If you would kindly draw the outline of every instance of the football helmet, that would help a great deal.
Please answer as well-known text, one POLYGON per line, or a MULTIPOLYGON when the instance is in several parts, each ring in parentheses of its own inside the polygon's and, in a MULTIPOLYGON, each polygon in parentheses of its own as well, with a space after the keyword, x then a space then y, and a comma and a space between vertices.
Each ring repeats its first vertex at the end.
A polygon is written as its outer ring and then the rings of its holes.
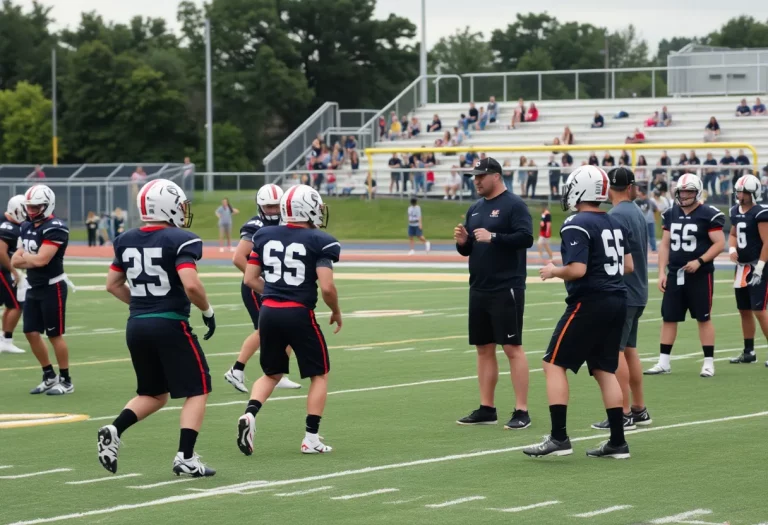
POLYGON ((37 184, 28 189, 24 196, 24 200, 25 212, 28 219, 33 222, 39 222, 51 217, 53 214, 55 206, 55 194, 47 185, 37 184), (33 216, 29 214, 28 206, 42 206, 41 210, 33 216))
POLYGON ((280 205, 281 216, 284 223, 293 223, 308 222, 312 224, 316 227, 323 228, 327 226, 329 217, 328 212, 328 207, 324 204, 320 195, 317 191, 309 186, 300 184, 292 187, 284 194, 281 200, 280 205))
POLYGON ((16 195, 9 200, 7 205, 6 218, 16 223, 20 223, 25 221, 27 216, 25 206, 25 195, 16 195))
POLYGON ((700 178, 694 174, 686 173, 680 177, 674 190, 674 199, 676 203, 682 207, 688 207, 692 206, 697 202, 701 200, 703 191, 703 186, 700 178), (695 191, 696 193, 695 197, 689 202, 683 203, 680 197, 680 191, 695 191))
POLYGON ((606 202, 609 198, 609 179, 605 171, 596 166, 590 165, 585 165, 577 168, 570 174, 566 181, 561 201, 563 211, 577 211, 577 205, 582 202, 606 202))
POLYGON ((747 174, 739 178, 734 185, 734 192, 740 192, 749 193, 752 197, 752 202, 756 203, 762 200, 761 182, 755 175, 747 174))
POLYGON ((259 189, 257 193, 256 200, 259 213, 263 220, 277 223, 280 219, 280 212, 276 215, 267 215, 264 211, 263 206, 275 205, 279 205, 284 192, 280 186, 273 184, 266 184, 259 189))
POLYGON ((192 221, 191 204, 184 192, 176 183, 166 179, 156 179, 147 183, 142 187, 137 196, 137 205, 141 220, 145 222, 165 222, 181 228, 190 228, 192 221))

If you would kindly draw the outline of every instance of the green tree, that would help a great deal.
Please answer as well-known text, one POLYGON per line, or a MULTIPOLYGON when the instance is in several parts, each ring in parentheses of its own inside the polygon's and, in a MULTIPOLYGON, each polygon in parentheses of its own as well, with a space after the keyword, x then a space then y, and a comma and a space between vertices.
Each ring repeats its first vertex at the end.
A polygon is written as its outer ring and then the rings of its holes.
POLYGON ((34 1, 30 12, 25 13, 20 6, 14 4, 9 0, 3 0, 0 4, 0 89, 12 89, 20 80, 43 86, 46 93, 50 91, 51 79, 51 49, 54 41, 48 29, 51 22, 50 14, 51 8, 34 1))
POLYGON ((667 66, 667 57, 673 52, 678 51, 687 45, 692 43, 696 44, 701 42, 700 38, 678 37, 674 37, 670 39, 663 39, 660 41, 658 49, 654 59, 654 64, 658 66, 667 66))
POLYGON ((52 102, 44 96, 42 87, 22 81, 17 84, 14 90, 0 90, 0 164, 5 163, 32 164, 50 162, 52 153, 51 146, 52 131, 51 124, 52 102))
POLYGON ((768 23, 758 21, 754 17, 742 15, 728 20, 719 30, 708 35, 705 40, 705 44, 716 46, 722 46, 734 48, 763 48, 768 47, 768 23))

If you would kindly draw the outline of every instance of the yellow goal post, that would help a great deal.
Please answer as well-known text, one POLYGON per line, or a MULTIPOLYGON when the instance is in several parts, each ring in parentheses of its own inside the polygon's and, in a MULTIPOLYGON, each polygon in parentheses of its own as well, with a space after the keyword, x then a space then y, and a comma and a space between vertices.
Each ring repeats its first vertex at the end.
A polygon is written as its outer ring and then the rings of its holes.
POLYGON ((379 154, 408 153, 431 153, 504 152, 561 152, 609 150, 627 150, 631 152, 631 166, 634 171, 636 164, 637 151, 648 150, 683 150, 715 148, 722 149, 747 149, 752 153, 754 166, 758 166, 758 154, 756 148, 749 143, 741 142, 702 142, 698 143, 650 143, 628 144, 623 143, 613 144, 557 145, 535 145, 501 146, 503 145, 442 147, 415 145, 411 147, 400 146, 394 147, 364 148, 364 152, 368 162, 368 174, 366 183, 370 194, 373 175, 373 156, 379 154))

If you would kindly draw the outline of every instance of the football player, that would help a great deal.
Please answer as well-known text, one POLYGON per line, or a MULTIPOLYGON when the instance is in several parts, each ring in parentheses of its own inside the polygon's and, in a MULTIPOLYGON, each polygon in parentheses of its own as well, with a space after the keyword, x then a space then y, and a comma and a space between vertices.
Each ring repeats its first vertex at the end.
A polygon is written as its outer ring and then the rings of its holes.
POLYGON ((0 301, 5 307, 2 319, 2 335, 0 335, 0 353, 24 353, 24 351, 13 344, 13 332, 21 317, 23 299, 25 294, 26 278, 11 265, 11 259, 17 248, 21 223, 25 221, 26 214, 24 206, 25 195, 16 195, 9 200, 5 214, 5 221, 0 224, 0 255, 0 301), (22 295, 18 294, 20 287, 22 295))
POLYGON ((330 364, 326 342, 314 314, 318 296, 318 283, 325 303, 331 309, 330 324, 337 324, 334 334, 342 328, 342 316, 333 277, 333 264, 339 260, 340 244, 335 238, 319 230, 327 225, 327 210, 318 192, 306 185, 298 185, 290 188, 281 199, 280 210, 284 225, 261 228, 253 237, 253 249, 245 274, 245 284, 262 294, 263 300, 259 321, 261 339, 260 362, 264 375, 254 383, 245 414, 239 418, 237 445, 243 454, 252 455, 256 415, 270 396, 284 374, 288 374, 289 362, 285 348, 290 345, 295 352, 301 377, 310 378, 311 382, 307 398, 306 432, 301 444, 301 452, 307 454, 331 452, 332 448, 321 441, 318 432, 327 396, 327 383, 330 364))
POLYGON ((162 408, 169 399, 187 398, 181 410, 179 448, 172 465, 173 473, 199 477, 213 476, 215 471, 202 463, 194 448, 203 420, 207 398, 211 390, 211 378, 204 353, 189 323, 190 302, 202 311, 203 321, 208 330, 203 339, 208 340, 215 332, 214 312, 197 273, 196 263, 202 256, 202 241, 197 235, 184 229, 189 227, 192 221, 191 206, 182 189, 170 180, 156 179, 145 184, 137 196, 137 206, 144 226, 123 233, 113 241, 115 257, 107 277, 107 291, 129 306, 126 339, 137 380, 137 396, 131 399, 112 424, 101 427, 97 435, 98 458, 103 467, 114 474, 117 470, 118 452, 122 434, 131 426, 162 408))
POLYGON ((751 363, 757 360, 754 349, 755 319, 759 322, 763 335, 768 339, 768 280, 765 275, 765 265, 768 260, 768 206, 756 204, 762 200, 762 188, 758 178, 748 174, 739 178, 734 187, 738 204, 730 208, 730 218, 731 228, 729 238, 729 253, 731 261, 737 264, 734 284, 737 308, 741 317, 741 324, 744 337, 744 349, 741 355, 730 360, 731 363, 751 363))
MULTIPOLYGON (((249 256, 253 248, 252 236, 263 226, 278 225, 280 221, 280 212, 279 203, 284 191, 280 186, 273 184, 268 184, 259 189, 256 198, 258 214, 246 222, 240 230, 240 239, 233 257, 233 263, 241 272, 245 273, 249 256)), ((244 341, 237 359, 233 366, 225 374, 225 379, 239 391, 247 394, 248 390, 245 385, 244 370, 248 361, 259 348, 260 342, 258 323, 262 299, 256 292, 241 282, 241 297, 253 323, 254 331, 244 341)), ((299 389, 301 385, 290 380, 287 376, 283 376, 276 388, 282 388, 299 389)))
POLYGON ((610 439, 587 453, 588 457, 630 458, 630 453, 624 435, 623 399, 621 387, 615 375, 618 365, 621 339, 627 313, 627 293, 623 275, 633 271, 634 264, 626 242, 628 232, 615 217, 600 211, 598 206, 609 199, 609 178, 603 170, 595 166, 586 165, 574 170, 567 179, 562 199, 562 209, 578 212, 566 219, 560 230, 563 267, 557 267, 550 263, 540 270, 542 280, 558 277, 564 280, 567 293, 565 312, 556 327, 543 360, 552 426, 551 433, 540 444, 525 448, 522 452, 531 457, 571 455, 573 451, 566 429, 566 421, 569 387, 566 373, 570 368, 575 374, 586 361, 590 375, 595 377, 601 390, 610 430, 610 439))
POLYGON ((20 237, 22 245, 13 255, 11 261, 13 268, 26 269, 29 288, 26 293, 23 315, 23 329, 33 353, 43 369, 43 380, 38 386, 31 390, 31 394, 63 395, 74 393, 74 388, 69 371, 69 356, 67 344, 64 338, 68 279, 64 271, 63 261, 68 243, 69 232, 65 223, 53 215, 55 204, 55 193, 47 186, 41 184, 32 186, 25 194, 24 201, 27 220, 20 225, 20 237), (54 349, 59 368, 59 377, 55 373, 49 357, 48 349, 42 338, 42 332, 46 335, 54 349))
POLYGON ((704 354, 704 362, 700 373, 700 377, 713 377, 715 372, 714 361, 715 330, 711 318, 713 291, 714 259, 723 251, 725 244, 723 230, 725 219, 724 214, 716 207, 701 204, 703 185, 697 175, 685 174, 679 179, 674 191, 675 204, 662 214, 663 236, 659 246, 658 264, 659 268, 658 288, 663 294, 661 311, 662 322, 659 362, 643 374, 650 375, 667 374, 671 371, 670 356, 677 333, 677 324, 684 321, 688 311, 698 323, 699 335, 704 354))

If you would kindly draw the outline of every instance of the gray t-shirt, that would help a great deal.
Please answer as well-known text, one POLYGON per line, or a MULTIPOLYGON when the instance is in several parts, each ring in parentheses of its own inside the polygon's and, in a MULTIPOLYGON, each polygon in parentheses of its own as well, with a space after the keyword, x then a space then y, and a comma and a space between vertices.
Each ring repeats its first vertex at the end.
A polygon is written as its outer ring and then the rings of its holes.
POLYGON ((655 216, 654 212, 658 211, 658 207, 656 203, 652 200, 647 198, 643 199, 635 199, 635 204, 639 207, 645 218, 647 224, 655 224, 655 216))
POLYGON ((216 211, 219 217, 219 226, 226 225, 232 225, 232 212, 229 207, 220 206, 216 211))
POLYGON ((642 307, 647 304, 648 298, 647 250, 648 242, 648 233, 645 219, 639 207, 633 201, 622 201, 611 209, 609 213, 621 223, 628 231, 630 237, 626 241, 626 250, 632 255, 634 266, 634 272, 624 275, 624 282, 627 288, 627 307, 642 307))

